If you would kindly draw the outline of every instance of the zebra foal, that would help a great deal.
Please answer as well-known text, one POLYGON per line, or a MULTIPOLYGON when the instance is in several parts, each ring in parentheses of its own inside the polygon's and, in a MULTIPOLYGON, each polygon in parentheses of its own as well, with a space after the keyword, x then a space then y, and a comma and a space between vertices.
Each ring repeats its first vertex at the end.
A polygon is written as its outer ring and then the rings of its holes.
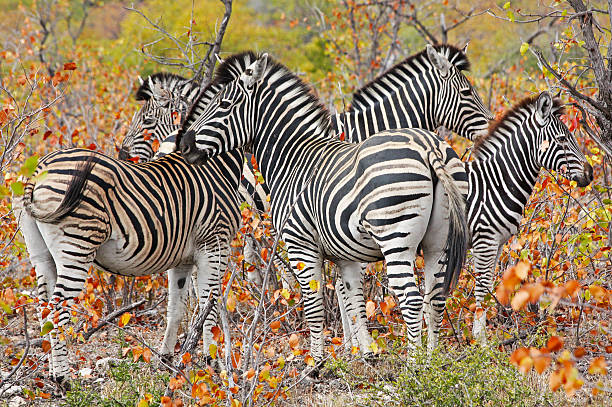
MULTIPOLYGON (((271 211, 273 222, 286 244, 291 265, 295 272, 304 297, 304 312, 311 331, 311 354, 317 362, 321 362, 323 353, 323 324, 322 291, 309 288, 312 280, 321 281, 321 268, 323 259, 330 259, 339 266, 349 302, 356 302, 361 285, 361 263, 386 259, 390 286, 399 298, 409 340, 414 344, 420 336, 423 300, 416 284, 413 267, 418 245, 422 245, 427 259, 426 286, 441 286, 438 300, 442 307, 444 294, 450 289, 463 264, 467 242, 463 197, 458 184, 467 182, 467 178, 461 162, 452 149, 434 134, 421 129, 406 129, 381 133, 358 145, 335 140, 328 112, 310 92, 310 88, 284 66, 271 60, 264 54, 246 69, 238 79, 227 81, 221 64, 214 84, 222 89, 201 113, 188 117, 186 125, 177 135, 177 147, 189 163, 201 165, 217 154, 250 144, 271 192, 271 211)), ((362 352, 369 353, 371 339, 359 312, 349 308, 349 316, 359 322, 358 339, 362 352)))

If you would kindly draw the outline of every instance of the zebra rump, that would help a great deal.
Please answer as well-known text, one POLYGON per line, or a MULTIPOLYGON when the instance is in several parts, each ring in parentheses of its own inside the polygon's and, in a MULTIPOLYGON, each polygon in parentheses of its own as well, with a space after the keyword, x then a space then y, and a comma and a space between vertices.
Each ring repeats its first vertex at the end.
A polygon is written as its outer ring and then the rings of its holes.
POLYGON ((29 179, 26 185, 23 200, 24 208, 37 220, 46 223, 56 223, 64 218, 74 211, 81 201, 83 192, 87 183, 88 178, 93 169, 97 161, 96 156, 92 154, 84 161, 80 163, 74 171, 71 179, 69 183, 63 199, 57 209, 50 213, 45 215, 37 214, 31 207, 34 188, 34 184, 29 179))

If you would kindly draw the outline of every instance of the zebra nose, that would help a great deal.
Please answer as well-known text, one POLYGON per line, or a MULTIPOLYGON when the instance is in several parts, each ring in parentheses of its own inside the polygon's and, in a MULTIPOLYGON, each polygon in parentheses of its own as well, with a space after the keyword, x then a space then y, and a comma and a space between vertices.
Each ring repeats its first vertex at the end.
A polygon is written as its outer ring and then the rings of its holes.
POLYGON ((184 157, 188 156, 192 151, 192 147, 195 143, 195 131, 191 130, 188 130, 183 136, 181 140, 181 151, 184 157))
POLYGON ((586 186, 590 184, 593 180, 593 167, 587 162, 586 162, 584 167, 584 171, 583 171, 586 184, 582 186, 586 186))
POLYGON ((120 148, 118 156, 119 160, 123 160, 124 161, 129 159, 130 157, 130 155, 126 148, 120 148))

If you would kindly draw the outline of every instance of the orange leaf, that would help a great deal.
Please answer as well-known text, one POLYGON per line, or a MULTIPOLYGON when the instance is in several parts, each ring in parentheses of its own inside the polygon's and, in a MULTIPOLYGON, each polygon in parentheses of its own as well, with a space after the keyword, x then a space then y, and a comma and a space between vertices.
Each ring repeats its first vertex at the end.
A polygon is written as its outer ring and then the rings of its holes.
POLYGON ((169 398, 171 397, 163 396, 161 399, 161 403, 162 407, 172 407, 172 400, 169 398))
POLYGON ((49 315, 50 311, 50 309, 48 308, 44 308, 41 313, 41 315, 43 319, 47 317, 49 315))
POLYGON ((147 363, 150 363, 152 355, 152 353, 150 349, 149 348, 145 348, 142 355, 143 360, 147 363))
POLYGON ((583 347, 579 347, 574 350, 574 356, 577 358, 581 358, 585 356, 586 352, 586 351, 583 347))
POLYGON ((261 256, 264 261, 267 261, 268 257, 268 249, 266 248, 262 248, 261 251, 261 256))
POLYGON ((372 300, 368 300, 366 304, 366 314, 367 318, 371 319, 374 315, 376 310, 376 305, 372 300))
POLYGON ((575 280, 570 280, 565 283, 565 290, 568 295, 574 298, 577 294, 577 292, 580 288, 581 286, 579 282, 575 280))
POLYGON ((515 269, 515 273, 517 277, 521 280, 525 280, 527 277, 528 273, 530 269, 530 265, 525 262, 521 261, 514 267, 515 269))
POLYGON ((184 365, 188 365, 191 362, 192 358, 189 352, 186 352, 186 353, 182 355, 182 362, 184 365))
POLYGON ((332 344, 336 345, 340 345, 342 343, 342 339, 338 337, 333 337, 331 340, 332 344))
POLYGON ((255 372, 253 368, 251 368, 247 371, 246 376, 248 380, 250 380, 255 376, 255 372))
POLYGON ((304 359, 305 363, 310 366, 313 367, 315 366, 315 362, 313 357, 310 355, 306 355, 304 359))
POLYGON ((589 374, 596 374, 607 375, 607 364, 605 358, 602 356, 596 358, 592 361, 588 370, 589 374))
POLYGON ((157 152, 159 149, 160 143, 158 139, 156 139, 151 143, 151 147, 153 152, 157 152))
POLYGON ((51 347, 51 345, 49 341, 47 340, 43 340, 41 345, 44 352, 46 353, 50 351, 51 347))
POLYGON ((513 298, 511 302, 511 305, 514 310, 517 311, 523 308, 526 304, 529 299, 529 294, 525 289, 521 289, 513 298))
POLYGON ((589 285, 589 290, 591 294, 598 302, 602 302, 605 298, 606 294, 606 290, 600 286, 596 285, 589 285))
POLYGON ((522 359, 528 356, 529 352, 528 352, 527 348, 522 347, 515 350, 512 354, 510 358, 510 362, 514 365, 518 367, 519 366, 522 359))
POLYGON ((551 352, 554 352, 560 350, 563 346, 563 341, 557 336, 553 336, 548 340, 546 348, 551 352))
POLYGON ((551 358, 547 356, 542 355, 535 358, 534 359, 534 367, 536 371, 540 374, 542 374, 544 370, 548 367, 551 361, 551 358))
POLYGON ((299 344, 299 338, 297 334, 294 333, 290 335, 289 341, 289 345, 292 349, 296 350, 299 344))
POLYGON ((217 326, 213 326, 211 329, 211 331, 213 335, 213 340, 219 343, 221 332, 220 328, 217 326))
POLYGON ((563 377, 560 371, 558 370, 559 371, 554 371, 551 375, 549 379, 549 386, 550 388, 553 392, 557 390, 562 385, 563 381, 563 377))
POLYGON ((68 71, 69 70, 76 70, 77 67, 75 62, 69 62, 64 64, 63 69, 64 70, 68 71))
POLYGON ((271 330, 276 333, 279 329, 281 325, 281 324, 280 320, 275 320, 277 321, 273 321, 270 325, 271 330))

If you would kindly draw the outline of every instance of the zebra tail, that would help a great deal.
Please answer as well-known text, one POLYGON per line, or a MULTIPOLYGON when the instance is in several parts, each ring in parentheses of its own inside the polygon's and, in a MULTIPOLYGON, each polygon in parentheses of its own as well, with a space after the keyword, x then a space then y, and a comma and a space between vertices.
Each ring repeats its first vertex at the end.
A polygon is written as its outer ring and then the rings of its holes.
MULTIPOLYGON (((60 204, 56 210, 48 214, 42 216, 30 211, 33 217, 39 221, 46 223, 55 223, 61 220, 74 211, 74 210, 82 200, 83 192, 87 183, 89 174, 91 173, 96 162, 96 157, 92 153, 86 160, 79 163, 68 185, 63 198, 60 204)), ((23 197, 28 208, 31 203, 33 189, 33 185, 32 188, 28 188, 26 197, 23 197)))
POLYGON ((465 198, 457 186, 455 181, 446 169, 444 164, 440 158, 432 156, 430 161, 439 180, 442 184, 449 200, 449 227, 445 249, 447 266, 444 278, 443 293, 445 297, 451 292, 455 285, 465 262, 470 238, 468 228, 466 217, 466 207, 465 198))

